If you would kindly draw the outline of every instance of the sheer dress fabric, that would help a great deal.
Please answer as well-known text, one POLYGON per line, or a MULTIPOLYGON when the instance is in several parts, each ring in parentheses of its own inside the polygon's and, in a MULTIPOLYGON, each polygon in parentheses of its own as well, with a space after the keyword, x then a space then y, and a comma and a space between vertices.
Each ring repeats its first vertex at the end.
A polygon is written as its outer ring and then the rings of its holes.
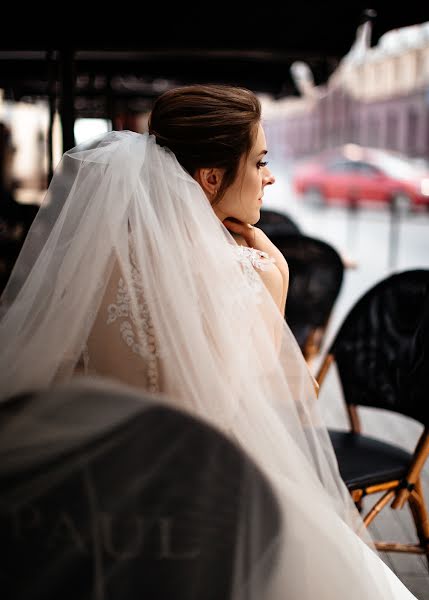
MULTIPOLYGON (((157 394, 161 401, 206 421, 241 447, 269 479, 281 508, 282 525, 278 530, 276 559, 265 585, 265 599, 405 599, 413 596, 379 557, 340 476, 336 459, 317 401, 314 382, 293 335, 258 275, 261 268, 274 268, 270 258, 248 248, 240 248, 216 216, 198 183, 181 167, 172 153, 158 146, 153 136, 124 131, 112 133, 66 152, 59 165, 2 298, 0 369, 2 399, 30 390, 45 389, 64 383, 81 373, 111 378, 140 390, 157 394)), ((38 452, 31 434, 12 442, 17 449, 38 452)), ((234 600, 241 597, 237 589, 230 594, 234 600)))

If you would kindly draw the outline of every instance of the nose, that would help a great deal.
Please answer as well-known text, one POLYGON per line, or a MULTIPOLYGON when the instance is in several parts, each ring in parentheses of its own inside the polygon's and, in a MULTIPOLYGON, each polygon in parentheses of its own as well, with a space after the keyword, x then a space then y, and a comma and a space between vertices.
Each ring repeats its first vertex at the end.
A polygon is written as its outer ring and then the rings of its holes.
POLYGON ((263 185, 271 185, 275 183, 275 178, 274 176, 268 168, 269 167, 265 167, 264 171, 263 180, 263 185))

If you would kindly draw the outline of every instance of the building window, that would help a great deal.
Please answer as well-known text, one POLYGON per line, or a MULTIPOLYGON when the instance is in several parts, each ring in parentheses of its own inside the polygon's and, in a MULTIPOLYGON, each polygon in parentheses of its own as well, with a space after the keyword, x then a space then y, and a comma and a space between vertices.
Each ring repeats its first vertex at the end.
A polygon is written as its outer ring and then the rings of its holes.
POLYGON ((368 118, 368 142, 369 146, 376 147, 379 145, 379 119, 373 115, 368 118))
POLYGON ((407 123, 407 153, 413 156, 417 154, 418 142, 418 112, 412 107, 408 110, 407 123))
POLYGON ((387 128, 386 143, 387 149, 393 150, 397 150, 398 144, 398 121, 396 113, 389 113, 387 117, 387 128))

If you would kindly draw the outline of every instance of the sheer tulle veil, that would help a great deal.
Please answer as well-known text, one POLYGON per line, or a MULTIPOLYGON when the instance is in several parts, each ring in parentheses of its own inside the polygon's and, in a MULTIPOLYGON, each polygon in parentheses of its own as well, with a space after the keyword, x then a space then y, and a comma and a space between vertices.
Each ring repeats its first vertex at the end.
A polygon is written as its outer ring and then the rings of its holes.
MULTIPOLYGON (((314 383, 296 341, 255 271, 251 277, 237 257, 237 244, 214 213, 199 184, 180 166, 172 152, 158 146, 153 135, 117 131, 66 152, 58 167, 2 297, 0 366, 1 398, 66 382, 79 373, 104 375, 158 396, 159 401, 195 415, 223 432, 246 451, 270 480, 282 510, 282 526, 277 539, 279 550, 264 598, 374 598, 411 597, 396 580, 376 555, 370 539, 340 477, 334 453, 318 405, 314 383)), ((36 449, 36 444, 30 435, 7 442, 18 448, 36 449)))

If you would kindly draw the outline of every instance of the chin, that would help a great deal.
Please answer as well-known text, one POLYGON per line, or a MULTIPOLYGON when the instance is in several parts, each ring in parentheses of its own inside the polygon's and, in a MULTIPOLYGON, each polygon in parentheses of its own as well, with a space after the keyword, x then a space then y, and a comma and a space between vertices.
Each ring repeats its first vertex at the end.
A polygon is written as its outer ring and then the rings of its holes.
POLYGON ((259 221, 261 217, 260 212, 260 210, 257 210, 257 212, 253 214, 249 221, 248 221, 250 225, 256 225, 259 221))

